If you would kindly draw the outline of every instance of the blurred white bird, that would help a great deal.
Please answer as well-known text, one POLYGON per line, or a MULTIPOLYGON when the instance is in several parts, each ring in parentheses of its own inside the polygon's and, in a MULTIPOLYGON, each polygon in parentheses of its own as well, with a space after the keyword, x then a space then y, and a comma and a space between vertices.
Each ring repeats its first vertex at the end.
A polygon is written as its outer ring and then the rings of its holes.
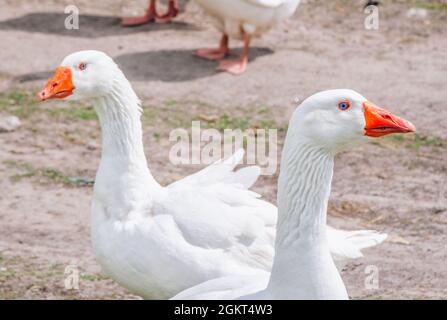
POLYGON ((259 36, 267 31, 279 22, 283 21, 293 15, 299 4, 300 0, 195 0, 213 19, 218 30, 222 32, 219 49, 200 49, 195 52, 197 56, 205 59, 214 60, 221 60, 217 70, 226 71, 235 74, 240 74, 245 71, 248 63, 250 42, 253 37, 259 36), (230 37, 244 40, 244 46, 239 59, 233 60, 222 60, 229 52, 229 47, 228 45, 230 37))

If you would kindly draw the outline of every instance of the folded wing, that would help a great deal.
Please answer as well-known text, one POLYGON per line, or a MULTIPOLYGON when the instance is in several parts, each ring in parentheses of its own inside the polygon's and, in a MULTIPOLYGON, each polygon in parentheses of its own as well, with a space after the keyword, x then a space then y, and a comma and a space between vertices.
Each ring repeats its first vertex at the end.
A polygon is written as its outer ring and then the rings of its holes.
POLYGON ((161 213, 165 212, 172 215, 183 237, 189 244, 200 248, 225 251, 235 260, 247 265, 269 270, 273 259, 273 247, 277 212, 276 207, 269 203, 260 199, 258 194, 248 190, 259 177, 260 171, 259 167, 247 167, 235 171, 235 167, 242 162, 244 150, 239 150, 230 158, 224 161, 219 161, 194 174, 172 184, 166 188, 167 194, 158 205, 157 212, 161 213))

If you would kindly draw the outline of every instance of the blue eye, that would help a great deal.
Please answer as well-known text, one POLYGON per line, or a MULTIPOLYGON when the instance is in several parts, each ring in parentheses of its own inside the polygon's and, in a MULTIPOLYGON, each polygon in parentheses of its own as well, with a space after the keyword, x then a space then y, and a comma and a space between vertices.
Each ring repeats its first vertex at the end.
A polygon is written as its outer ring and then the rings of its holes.
POLYGON ((350 105, 350 102, 348 101, 343 101, 339 103, 338 106, 340 110, 344 111, 348 109, 349 109, 350 105))

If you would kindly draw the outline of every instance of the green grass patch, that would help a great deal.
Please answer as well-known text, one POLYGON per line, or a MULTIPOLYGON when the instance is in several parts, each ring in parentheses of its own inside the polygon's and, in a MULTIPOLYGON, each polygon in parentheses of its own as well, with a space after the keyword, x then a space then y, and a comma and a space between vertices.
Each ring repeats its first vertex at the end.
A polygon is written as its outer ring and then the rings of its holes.
MULTIPOLYGON (((95 110, 90 106, 81 104, 78 102, 59 102, 64 105, 64 107, 58 106, 51 106, 47 108, 42 107, 35 94, 31 91, 15 90, 0 93, 0 111, 6 112, 17 116, 22 119, 28 118, 38 112, 42 113, 43 112, 55 117, 72 120, 88 120, 97 119, 95 110)), ((55 104, 55 101, 50 103, 55 104)))
POLYGON ((95 110, 91 106, 78 102, 67 102, 57 101, 65 107, 55 105, 57 102, 48 102, 53 105, 46 107, 36 98, 36 92, 19 90, 12 90, 10 91, 0 93, 0 111, 8 112, 8 113, 13 114, 23 119, 29 118, 38 112, 47 114, 54 117, 72 120, 89 120, 98 119, 95 110))
POLYGON ((80 280, 88 281, 93 282, 97 281, 108 280, 109 278, 103 275, 99 274, 81 274, 80 276, 80 280))
POLYGON ((262 129, 276 128, 276 123, 271 115, 271 111, 269 107, 265 106, 256 106, 250 105, 234 107, 234 110, 239 110, 238 115, 229 114, 229 113, 216 114, 216 111, 220 109, 203 101, 193 100, 178 101, 171 99, 165 101, 158 105, 143 103, 143 121, 151 125, 163 124, 163 127, 176 128, 183 128, 187 129, 191 127, 191 122, 199 119, 202 123, 206 123, 206 128, 214 128, 219 130, 232 129, 239 129, 244 130, 252 128, 264 128, 262 129))
POLYGON ((416 149, 418 149, 424 146, 430 147, 441 148, 446 146, 446 141, 440 137, 439 136, 431 135, 425 135, 417 133, 414 133, 414 138, 410 146, 416 149))
POLYGON ((153 135, 154 139, 158 142, 160 142, 161 138, 161 137, 160 133, 157 132, 153 133, 153 135))
POLYGON ((71 107, 71 106, 67 108, 58 107, 47 109, 47 112, 51 115, 56 117, 69 119, 72 120, 77 120, 75 119, 84 120, 93 120, 97 119, 97 115, 93 107, 86 106, 80 107, 71 107))
POLYGON ((232 129, 239 129, 244 130, 249 128, 249 122, 247 118, 245 117, 233 117, 225 113, 217 118, 216 120, 208 122, 207 128, 214 128, 219 130, 232 129))
POLYGON ((430 135, 416 132, 417 133, 405 134, 394 134, 385 136, 385 137, 374 140, 370 143, 381 146, 391 145, 394 146, 400 146, 405 147, 410 149, 419 150, 424 147, 436 149, 443 148, 447 146, 447 141, 439 136, 434 135, 430 135))
POLYGON ((226 113, 220 115, 215 117, 209 117, 209 120, 205 121, 207 123, 206 128, 214 128, 219 130, 232 129, 238 129, 242 130, 253 129, 280 129, 277 124, 275 120, 267 114, 262 113, 262 117, 258 115, 261 113, 257 113, 251 116, 247 115, 237 116, 232 116, 226 113))
POLYGON ((174 100, 168 100, 164 102, 164 105, 168 108, 174 108, 178 106, 178 101, 174 100))
POLYGON ((191 126, 192 116, 190 111, 188 102, 181 102, 174 100, 168 100, 158 105, 151 103, 143 103, 142 108, 143 109, 142 118, 143 126, 147 125, 154 127, 161 126, 160 129, 169 128, 187 128, 191 126))
POLYGON ((87 183, 82 179, 74 178, 65 174, 59 170, 52 168, 47 167, 41 168, 37 168, 30 164, 25 162, 7 160, 3 162, 7 167, 16 169, 21 172, 10 176, 10 180, 13 182, 18 182, 26 178, 31 178, 35 177, 42 178, 47 181, 58 184, 62 184, 66 186, 76 187, 90 185, 93 183, 87 183))
MULTIPOLYGON (((93 107, 82 102, 62 101, 51 101, 44 104, 39 102, 36 96, 37 92, 21 90, 11 90, 11 91, 0 93, 0 111, 4 111, 15 115, 21 118, 28 118, 38 113, 44 113, 57 119, 70 120, 97 120, 97 115, 93 107)), ((175 128, 190 128, 192 121, 202 113, 213 114, 218 108, 202 101, 188 101, 169 99, 157 105, 143 103, 143 111, 142 118, 143 124, 153 125, 156 126, 160 124, 164 127, 175 128), (192 108, 195 112, 190 112, 192 108)), ((270 108, 266 106, 257 106, 251 105, 234 108, 241 111, 239 115, 236 116, 225 113, 214 117, 214 121, 207 121, 207 128, 215 128, 219 130, 232 129, 239 129, 244 130, 252 128, 264 129, 277 128, 277 125, 272 116, 270 108)))
POLYGON ((64 280, 69 276, 65 272, 67 264, 53 261, 38 260, 37 257, 21 256, 11 256, 5 254, 1 265, 0 276, 0 300, 9 299, 46 299, 50 298, 67 299, 108 299, 113 298, 118 299, 122 299, 128 296, 127 292, 123 294, 117 293, 99 293, 84 291, 84 289, 92 286, 91 282, 101 281, 110 279, 104 276, 95 274, 80 274, 80 290, 67 290, 64 286, 64 280))
POLYGON ((0 111, 3 111, 14 114, 20 118, 27 118, 33 114, 37 111, 36 105, 38 101, 35 97, 35 93, 27 91, 17 90, 6 92, 0 92, 0 111))
POLYGON ((143 104, 142 107, 143 112, 142 115, 141 119, 143 123, 147 123, 149 124, 153 123, 156 119, 157 117, 156 106, 148 104, 143 104))
POLYGON ((440 11, 447 10, 447 3, 444 3, 435 1, 431 2, 421 1, 417 1, 415 4, 416 7, 424 9, 436 11, 440 11))

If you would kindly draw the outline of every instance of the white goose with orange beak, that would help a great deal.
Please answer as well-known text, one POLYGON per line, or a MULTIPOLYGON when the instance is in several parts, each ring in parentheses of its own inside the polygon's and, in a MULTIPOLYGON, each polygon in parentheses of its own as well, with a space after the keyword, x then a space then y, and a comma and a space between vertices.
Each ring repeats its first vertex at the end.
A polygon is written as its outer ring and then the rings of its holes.
POLYGON ((315 94, 304 101, 296 110, 290 120, 282 156, 280 176, 278 182, 278 219, 273 266, 270 277, 263 275, 254 275, 250 277, 233 276, 212 280, 187 290, 173 298, 176 299, 348 299, 347 291, 331 255, 331 239, 328 234, 326 225, 327 215, 327 206, 331 188, 335 154, 353 144, 364 141, 369 137, 378 137, 393 133, 406 133, 415 131, 414 125, 369 102, 361 95, 351 90, 342 89, 325 91, 315 94))
MULTIPOLYGON (((277 210, 275 206, 260 199, 258 195, 248 190, 259 176, 259 167, 248 167, 234 172, 235 167, 241 160, 244 152, 238 151, 231 159, 216 163, 194 174, 165 187, 157 183, 149 170, 143 148, 140 102, 127 79, 110 57, 100 51, 82 51, 70 55, 65 58, 53 77, 39 94, 41 100, 59 98, 92 100, 99 118, 102 131, 102 155, 95 182, 91 211, 91 237, 93 249, 97 260, 109 276, 132 292, 146 298, 162 299, 171 297, 184 290, 209 280, 232 276, 260 275, 267 278, 272 267, 277 210)), ((375 107, 365 109, 359 96, 348 95, 343 99, 351 99, 351 109, 338 116, 340 109, 332 110, 310 113, 306 123, 309 140, 312 135, 312 130, 316 130, 312 139, 316 139, 321 129, 313 127, 312 115, 316 123, 328 129, 327 134, 336 132, 337 125, 346 126, 346 134, 356 129, 356 135, 362 135, 366 116, 375 121, 369 132, 409 131, 388 120, 389 114, 375 107), (349 121, 338 123, 343 117, 347 117, 354 122, 349 126, 349 121)), ((386 236, 372 231, 342 231, 327 227, 328 246, 336 259, 356 258, 362 255, 360 250, 381 243, 386 236)), ((325 196, 318 198, 307 198, 309 205, 325 206, 325 196)), ((279 229, 281 237, 290 238, 282 233, 286 231, 284 221, 280 219, 279 229)), ((306 181, 314 183, 314 175, 304 169, 303 175, 310 175, 306 181)), ((328 191, 328 187, 321 183, 322 191, 328 191)), ((320 136, 322 143, 326 137, 320 136)))

